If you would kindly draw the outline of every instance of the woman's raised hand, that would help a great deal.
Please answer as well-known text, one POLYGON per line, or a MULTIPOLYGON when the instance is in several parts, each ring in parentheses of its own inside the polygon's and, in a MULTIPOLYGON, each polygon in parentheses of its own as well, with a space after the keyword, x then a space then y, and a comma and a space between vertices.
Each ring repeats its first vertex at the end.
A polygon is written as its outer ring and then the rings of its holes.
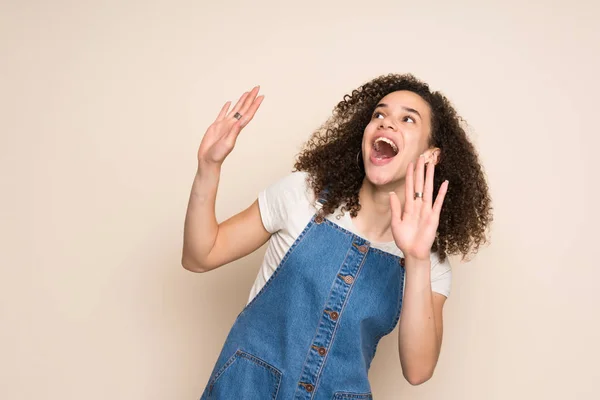
POLYGON ((392 215, 392 233, 397 246, 401 249, 405 257, 409 257, 422 260, 429 260, 430 250, 435 239, 443 203, 448 187, 448 181, 442 183, 434 203, 433 200, 433 187, 435 164, 431 163, 425 164, 425 157, 419 157, 415 167, 413 163, 409 164, 407 171, 405 183, 405 203, 403 208, 398 197, 395 193, 390 193, 390 203, 392 215))
POLYGON ((198 158, 199 166, 212 165, 221 165, 225 159, 233 149, 237 138, 242 129, 251 121, 263 100, 264 96, 257 96, 259 91, 258 85, 249 92, 245 92, 240 98, 233 108, 229 110, 231 102, 227 101, 222 108, 216 119, 208 128, 201 142, 198 152, 198 158))

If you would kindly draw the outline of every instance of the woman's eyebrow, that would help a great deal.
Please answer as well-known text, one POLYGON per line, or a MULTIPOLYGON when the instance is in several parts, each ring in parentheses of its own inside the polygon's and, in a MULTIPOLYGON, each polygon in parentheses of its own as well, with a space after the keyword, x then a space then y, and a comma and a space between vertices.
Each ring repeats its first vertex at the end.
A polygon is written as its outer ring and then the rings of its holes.
MULTIPOLYGON (((419 112, 415 109, 407 107, 402 106, 401 108, 406 111, 410 113, 413 113, 417 115, 421 118, 422 118, 419 112)), ((379 103, 375 108, 375 109, 380 108, 387 108, 388 106, 387 104, 383 103, 379 103)))

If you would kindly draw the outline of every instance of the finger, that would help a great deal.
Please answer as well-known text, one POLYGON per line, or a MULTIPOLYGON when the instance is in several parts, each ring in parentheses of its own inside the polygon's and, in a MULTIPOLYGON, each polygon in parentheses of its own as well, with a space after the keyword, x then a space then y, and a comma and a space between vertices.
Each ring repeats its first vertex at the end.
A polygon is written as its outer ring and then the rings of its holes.
MULTIPOLYGON (((415 170, 415 182, 414 193, 418 192, 423 194, 424 188, 424 171, 425 159, 422 154, 418 159, 417 164, 415 170)), ((423 198, 418 198, 415 200, 422 204, 423 198)))
POLYGON ((256 112, 264 99, 264 95, 261 95, 256 98, 253 102, 250 107, 244 114, 241 119, 242 123, 242 127, 245 127, 253 118, 256 112))
POLYGON ((226 135, 226 140, 229 140, 229 136, 236 136, 232 140, 235 142, 237 139, 237 137, 243 128, 252 120, 255 113, 265 96, 258 96, 252 104, 252 108, 249 109, 247 113, 240 118, 239 123, 239 129, 237 129, 237 123, 230 130, 226 135))
POLYGON ((401 221, 402 209, 401 203, 396 193, 395 192, 391 192, 389 193, 390 197, 390 205, 392 217, 392 221, 401 221))
POLYGON ((216 121, 220 121, 224 119, 231 104, 231 102, 229 101, 227 101, 222 108, 216 120, 216 121))
POLYGON ((439 216, 442 208, 443 202, 447 192, 449 184, 448 179, 441 184, 437 197, 433 206, 433 211, 435 215, 439 216))
POLYGON ((257 87, 254 87, 246 98, 242 106, 238 112, 244 117, 255 100, 258 93, 260 89, 260 86, 255 86, 257 87))
POLYGON ((423 196, 423 200, 424 204, 428 206, 427 208, 428 210, 431 206, 433 195, 433 190, 434 174, 435 168, 434 163, 430 162, 426 164, 426 175, 424 191, 423 196))
POLYGON ((233 117, 233 115, 240 110, 244 102, 249 94, 248 92, 244 92, 237 102, 232 110, 227 115, 227 117, 233 117))
POLYGON ((414 163, 410 162, 407 169, 405 180, 405 203, 404 210, 405 208, 405 213, 410 214, 413 212, 414 202, 414 163))
POLYGON ((231 147, 235 146, 236 141, 239 134, 242 128, 242 122, 241 120, 237 120, 229 131, 224 138, 225 143, 231 147))

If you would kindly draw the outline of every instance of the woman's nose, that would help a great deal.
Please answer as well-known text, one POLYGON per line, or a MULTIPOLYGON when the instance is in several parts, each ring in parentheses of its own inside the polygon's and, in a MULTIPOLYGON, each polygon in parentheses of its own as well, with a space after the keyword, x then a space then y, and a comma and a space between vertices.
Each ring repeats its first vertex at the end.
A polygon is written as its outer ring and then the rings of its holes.
POLYGON ((388 129, 395 130, 395 126, 393 124, 388 118, 385 118, 381 120, 380 124, 380 128, 383 129, 388 129))

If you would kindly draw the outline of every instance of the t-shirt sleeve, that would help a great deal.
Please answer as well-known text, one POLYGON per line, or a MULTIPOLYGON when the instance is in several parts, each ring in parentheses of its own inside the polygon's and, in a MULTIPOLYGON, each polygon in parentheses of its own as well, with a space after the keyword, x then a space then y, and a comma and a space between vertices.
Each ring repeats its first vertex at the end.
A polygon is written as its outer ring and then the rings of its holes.
POLYGON ((307 173, 301 172, 294 172, 279 180, 268 187, 259 193, 258 198, 259 208, 263 224, 266 230, 272 234, 284 228, 291 213, 302 199, 306 199, 308 190, 306 182, 307 173))
POLYGON ((444 262, 441 262, 436 254, 433 254, 432 260, 431 273, 431 281, 432 291, 439 293, 447 297, 449 296, 451 289, 452 277, 452 273, 451 266, 447 257, 444 262))

